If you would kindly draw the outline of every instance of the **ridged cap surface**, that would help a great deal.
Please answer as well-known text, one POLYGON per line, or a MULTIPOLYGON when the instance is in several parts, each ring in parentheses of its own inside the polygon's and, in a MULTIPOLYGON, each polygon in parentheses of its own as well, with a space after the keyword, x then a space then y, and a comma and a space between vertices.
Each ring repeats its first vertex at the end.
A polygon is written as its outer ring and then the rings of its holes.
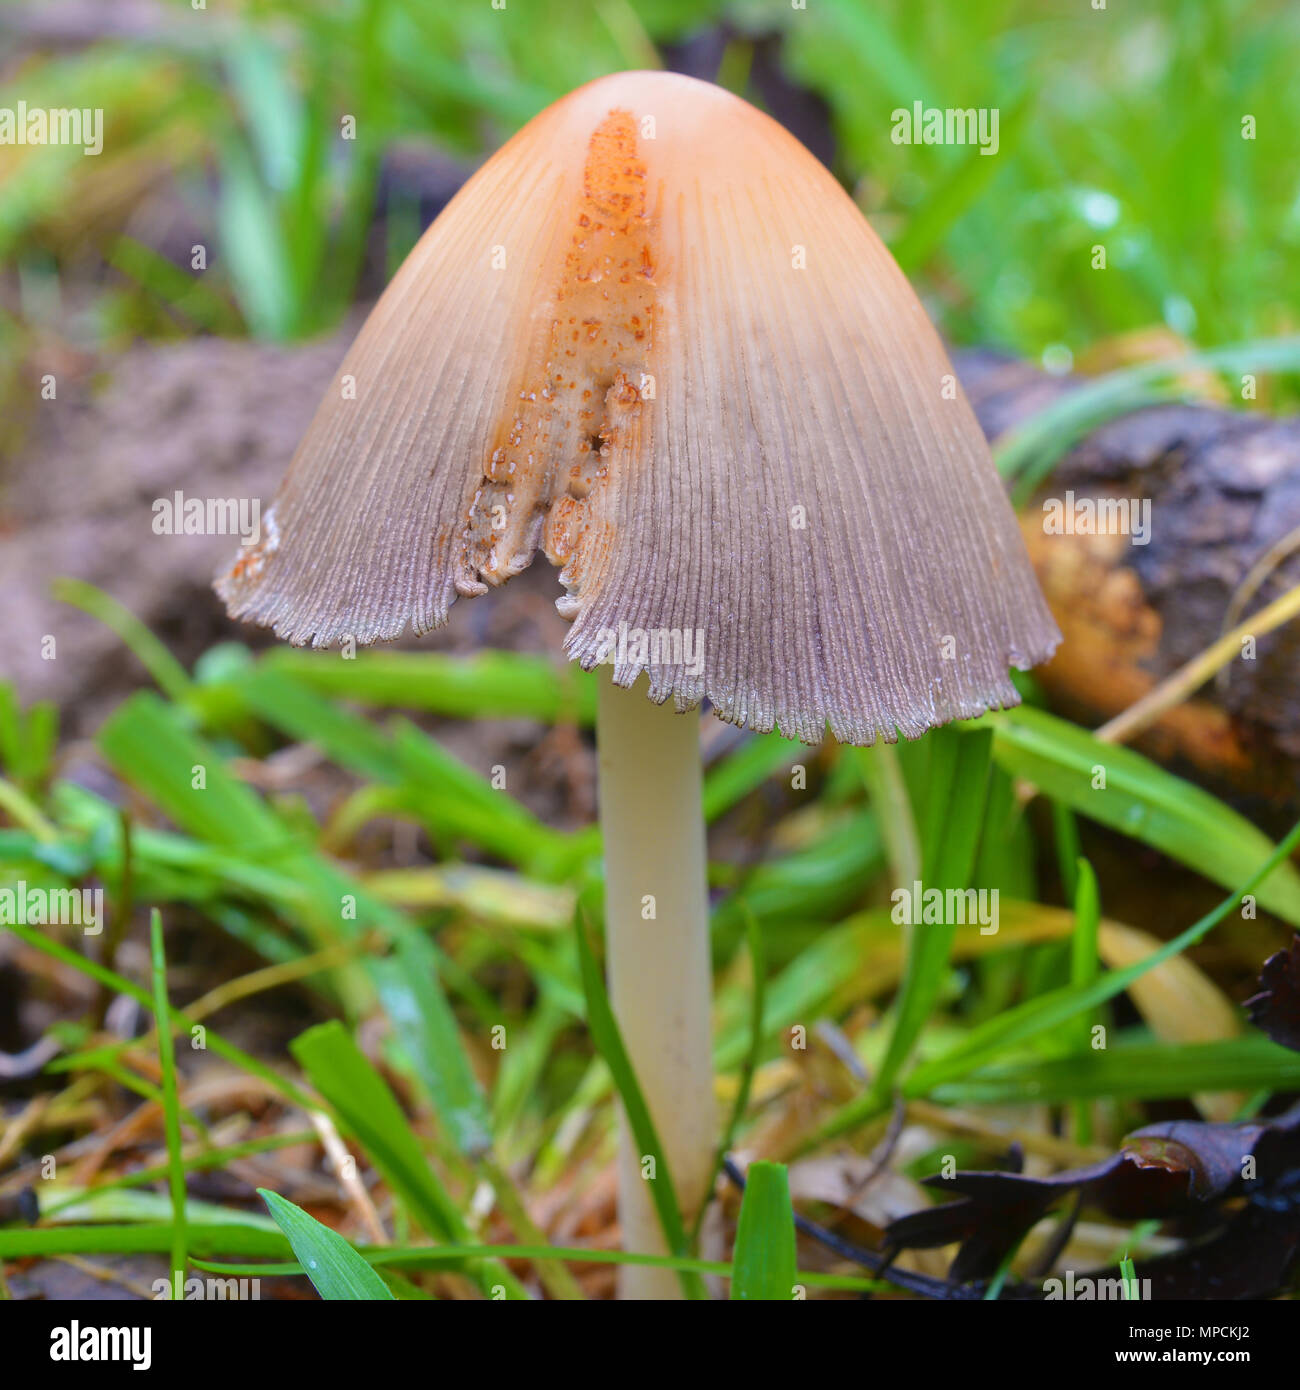
POLYGON ((622 73, 590 83, 542 112, 479 170, 425 234, 368 318, 293 459, 262 536, 216 583, 231 611, 297 643, 371 642, 441 625, 457 596, 474 596, 527 567, 539 547, 561 570, 568 654, 587 668, 612 654, 619 685, 648 670, 651 698, 691 706, 706 696, 722 718, 816 743, 828 727, 842 741, 865 744, 1017 702, 1007 669, 1044 661, 1059 640, 980 429, 916 295, 852 201, 817 160, 774 121, 718 87, 666 73, 622 73))

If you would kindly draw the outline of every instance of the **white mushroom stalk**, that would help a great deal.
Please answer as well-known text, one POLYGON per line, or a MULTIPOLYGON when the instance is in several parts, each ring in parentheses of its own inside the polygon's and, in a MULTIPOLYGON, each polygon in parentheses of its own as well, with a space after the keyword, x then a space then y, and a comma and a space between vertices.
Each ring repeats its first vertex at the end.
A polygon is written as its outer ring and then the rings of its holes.
MULTIPOLYGON (((641 691, 619 690, 603 672, 599 688, 598 727, 600 818, 605 845, 605 920, 609 993, 623 1040, 656 1129, 688 1230, 705 1197, 716 1144, 711 1043, 711 971, 698 715, 652 704, 641 691)), ((652 1159, 640 1152, 624 1120, 619 1147, 619 1207, 624 1249, 654 1254, 668 1254, 647 1179, 652 1159)), ((681 1296, 680 1280, 672 1270, 629 1265, 620 1269, 620 1295, 631 1299, 674 1299, 681 1296)))

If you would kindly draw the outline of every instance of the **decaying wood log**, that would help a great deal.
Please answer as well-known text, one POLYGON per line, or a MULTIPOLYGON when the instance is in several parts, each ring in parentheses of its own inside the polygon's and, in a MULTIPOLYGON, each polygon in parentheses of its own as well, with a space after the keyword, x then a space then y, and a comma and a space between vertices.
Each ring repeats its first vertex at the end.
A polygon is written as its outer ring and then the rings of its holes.
MULTIPOLYGON (((1023 530, 1033 561, 1065 639, 1054 661, 1036 672, 1056 709, 1086 725, 1098 725, 1124 709, 1231 628, 1300 581, 1300 420, 1191 404, 1170 404, 1142 409, 1101 427, 1065 456, 1022 517, 1023 530), (1129 534, 1089 534, 1087 507, 1107 499, 1138 503, 1150 525, 1145 544, 1129 534), (1074 534, 1048 533, 1070 501, 1078 524, 1074 534)), ((1222 673, 1135 741, 1141 750, 1214 786, 1281 805, 1300 802, 1300 623, 1260 638, 1222 673)), ((1075 384, 990 353, 958 354, 957 368, 989 438, 995 439, 1075 384)))

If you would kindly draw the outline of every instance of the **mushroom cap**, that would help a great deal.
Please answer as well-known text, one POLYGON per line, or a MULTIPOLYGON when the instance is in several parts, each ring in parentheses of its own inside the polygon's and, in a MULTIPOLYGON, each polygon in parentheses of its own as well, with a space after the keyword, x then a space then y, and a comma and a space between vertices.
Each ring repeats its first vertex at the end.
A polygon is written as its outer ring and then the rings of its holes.
POLYGON ((442 625, 456 597, 476 595, 527 567, 539 546, 561 570, 567 653, 585 668, 610 660, 619 686, 648 671, 650 699, 689 708, 706 696, 720 718, 816 743, 826 733, 862 745, 1017 702, 1007 669, 1044 661, 1060 641, 984 439, 925 311, 886 249, 832 175, 780 125, 723 89, 679 75, 629 71, 594 81, 545 109, 484 164, 425 233, 367 319, 299 447, 256 546, 245 551, 215 586, 232 611, 300 644, 368 643, 442 625))

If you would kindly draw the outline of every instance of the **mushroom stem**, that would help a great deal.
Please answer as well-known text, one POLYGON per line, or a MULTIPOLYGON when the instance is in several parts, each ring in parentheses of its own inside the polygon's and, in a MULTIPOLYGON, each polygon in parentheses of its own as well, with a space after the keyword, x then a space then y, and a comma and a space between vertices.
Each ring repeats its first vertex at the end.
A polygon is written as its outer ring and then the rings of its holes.
MULTIPOLYGON (((679 714, 671 703, 655 706, 640 689, 620 689, 603 669, 598 700, 599 799, 605 858, 606 940, 610 997, 628 1055, 649 1108, 688 1229, 705 1196, 713 1159, 715 1116, 711 1059, 711 974, 698 714, 679 714)), ((624 1250, 648 1253, 667 1253, 638 1148, 624 1118, 620 1119, 619 1200, 624 1250)), ((620 1269, 619 1296, 626 1299, 678 1299, 683 1293, 674 1271, 628 1265, 620 1269)))

